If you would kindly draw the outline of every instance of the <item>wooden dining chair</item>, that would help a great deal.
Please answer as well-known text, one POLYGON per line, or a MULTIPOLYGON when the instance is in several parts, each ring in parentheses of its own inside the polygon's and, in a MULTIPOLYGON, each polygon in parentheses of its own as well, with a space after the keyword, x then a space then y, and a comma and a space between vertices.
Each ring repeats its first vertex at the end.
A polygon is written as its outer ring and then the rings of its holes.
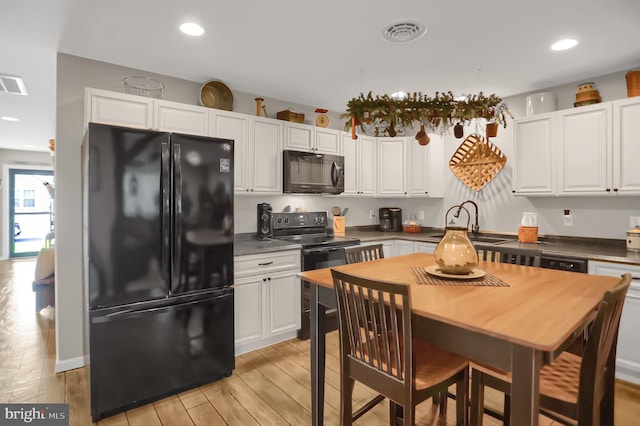
POLYGON ((479 257, 479 260, 494 262, 515 264, 529 266, 540 267, 541 255, 542 251, 539 249, 529 249, 505 247, 490 245, 483 245, 477 244, 475 247, 479 257))
POLYGON ((415 406, 428 398, 446 392, 449 386, 456 384, 456 412, 457 424, 466 425, 468 421, 468 359, 437 348, 423 341, 413 339, 410 286, 408 284, 371 280, 332 270, 332 275, 337 295, 341 357, 341 425, 350 425, 361 413, 362 409, 352 414, 352 395, 355 381, 359 381, 390 400, 390 424, 397 424, 401 414, 403 426, 415 424, 415 406))
MULTIPOLYGON (((614 355, 617 336, 624 300, 632 278, 630 274, 624 274, 619 283, 612 289, 605 293, 599 305, 582 358, 565 350, 553 363, 542 367, 540 374, 540 410, 542 414, 566 425, 601 425, 600 409, 606 390, 606 377, 614 372, 606 372, 608 357, 614 355)), ((471 395, 471 425, 479 425, 482 418, 484 401, 484 387, 488 386, 510 395, 511 374, 499 371, 490 367, 472 362, 471 395)), ((504 425, 509 424, 506 407, 504 425)))
POLYGON ((381 244, 375 244, 373 245, 366 245, 349 247, 345 248, 346 262, 347 264, 363 262, 375 260, 384 258, 383 245, 381 244))

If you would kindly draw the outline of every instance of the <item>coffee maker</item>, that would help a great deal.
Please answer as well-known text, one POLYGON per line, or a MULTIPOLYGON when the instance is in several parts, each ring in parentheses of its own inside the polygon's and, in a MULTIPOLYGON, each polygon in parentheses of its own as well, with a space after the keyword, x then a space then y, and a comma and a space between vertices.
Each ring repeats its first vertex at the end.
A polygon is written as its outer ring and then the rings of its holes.
POLYGON ((402 232, 402 211, 400 208, 392 207, 379 208, 379 227, 380 231, 389 232, 402 232))

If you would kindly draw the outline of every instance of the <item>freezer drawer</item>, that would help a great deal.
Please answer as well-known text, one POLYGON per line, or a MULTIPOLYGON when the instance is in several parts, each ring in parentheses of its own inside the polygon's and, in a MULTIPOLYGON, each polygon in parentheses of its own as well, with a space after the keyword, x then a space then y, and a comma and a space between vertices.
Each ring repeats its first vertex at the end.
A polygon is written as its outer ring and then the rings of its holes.
POLYGON ((90 312, 90 364, 91 410, 94 422, 99 419, 230 375, 235 366, 233 326, 233 287, 198 297, 191 296, 167 300, 168 304, 139 304, 90 312))

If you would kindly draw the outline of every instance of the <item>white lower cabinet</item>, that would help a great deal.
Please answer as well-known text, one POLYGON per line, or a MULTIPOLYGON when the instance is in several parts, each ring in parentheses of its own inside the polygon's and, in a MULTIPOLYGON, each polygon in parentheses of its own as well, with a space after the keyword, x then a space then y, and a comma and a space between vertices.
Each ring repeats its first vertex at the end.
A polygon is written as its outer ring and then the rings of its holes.
POLYGON ((414 252, 414 242, 410 241, 402 240, 395 240, 394 247, 394 256, 398 256, 415 253, 414 252))
POLYGON ((252 255, 238 256, 234 259, 235 274, 234 319, 235 351, 237 355, 268 346, 295 337, 300 326, 301 316, 300 279, 296 276, 300 271, 300 254, 299 250, 252 255))
POLYGON ((386 240, 384 241, 372 241, 362 242, 361 245, 362 246, 381 244, 383 245, 383 253, 385 258, 393 257, 394 253, 394 240, 386 240))
POLYGON ((361 245, 363 246, 367 245, 382 244, 385 258, 410 254, 418 252, 433 253, 437 245, 438 244, 433 243, 395 239, 396 240, 372 241, 362 242, 361 245))
POLYGON ((640 323, 640 266, 596 261, 589 261, 588 268, 589 274, 613 276, 618 277, 625 273, 630 273, 633 278, 625 300, 619 329, 617 350, 616 355, 616 377, 633 383, 640 384, 640 333, 638 333, 637 328, 640 323))
POLYGON ((422 252, 431 254, 434 253, 435 249, 437 245, 436 243, 418 242, 415 242, 414 248, 414 252, 422 252))

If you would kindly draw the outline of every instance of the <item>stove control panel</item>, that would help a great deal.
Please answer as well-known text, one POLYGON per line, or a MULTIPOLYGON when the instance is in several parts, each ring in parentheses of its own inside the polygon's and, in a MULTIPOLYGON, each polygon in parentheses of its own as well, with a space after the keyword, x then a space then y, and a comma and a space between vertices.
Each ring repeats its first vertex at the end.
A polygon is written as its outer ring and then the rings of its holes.
POLYGON ((319 228, 317 227, 325 228, 327 225, 327 212, 293 212, 291 213, 272 213, 272 221, 274 230, 279 229, 298 229, 319 228))

